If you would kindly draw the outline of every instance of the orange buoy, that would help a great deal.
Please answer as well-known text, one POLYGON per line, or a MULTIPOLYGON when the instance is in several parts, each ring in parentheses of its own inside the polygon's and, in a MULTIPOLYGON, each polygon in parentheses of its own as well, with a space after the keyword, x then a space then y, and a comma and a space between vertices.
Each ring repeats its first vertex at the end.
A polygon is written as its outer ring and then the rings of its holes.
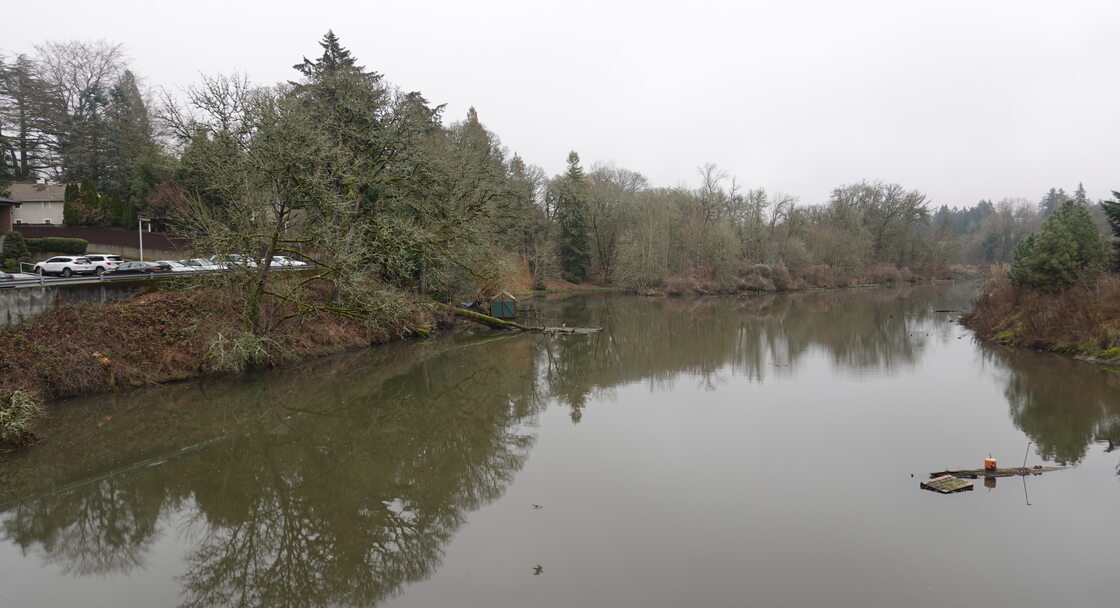
POLYGON ((987 470, 993 470, 997 469, 997 459, 988 457, 984 459, 984 468, 987 470))

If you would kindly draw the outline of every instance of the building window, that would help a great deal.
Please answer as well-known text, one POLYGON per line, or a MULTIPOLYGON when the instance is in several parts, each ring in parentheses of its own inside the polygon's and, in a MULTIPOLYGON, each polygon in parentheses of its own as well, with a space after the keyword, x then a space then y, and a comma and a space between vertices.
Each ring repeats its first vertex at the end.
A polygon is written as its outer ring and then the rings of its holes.
POLYGON ((52 224, 51 219, 47 218, 45 219, 44 219, 43 223, 48 225, 52 224))
POLYGON ((14 224, 18 225, 22 225, 23 223, 21 219, 15 219, 14 222, 14 224))
POLYGON ((42 202, 41 204, 43 209, 49 209, 50 207, 50 202, 42 202))

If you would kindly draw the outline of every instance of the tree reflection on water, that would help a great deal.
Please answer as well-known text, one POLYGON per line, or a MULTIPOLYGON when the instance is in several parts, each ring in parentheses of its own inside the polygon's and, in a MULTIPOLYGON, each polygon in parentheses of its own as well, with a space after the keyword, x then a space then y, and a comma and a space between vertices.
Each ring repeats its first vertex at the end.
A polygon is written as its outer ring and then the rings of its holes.
MULTIPOLYGON (((489 333, 378 349, 239 379, 219 380, 104 396, 57 409, 45 432, 51 439, 41 447, 0 460, 0 523, 4 540, 78 577, 142 570, 156 540, 175 533, 189 549, 179 577, 183 607, 373 605, 434 574, 448 543, 471 512, 501 496, 523 466, 535 440, 535 419, 552 400, 567 406, 574 422, 595 395, 629 383, 644 382, 653 390, 668 390, 675 382, 690 381, 705 389, 717 388, 733 375, 757 382, 790 377, 812 354, 845 373, 891 373, 916 365, 931 341, 953 339, 948 324, 932 322, 935 308, 961 307, 968 294, 950 297, 931 287, 734 298, 643 299, 613 296, 565 298, 541 304, 542 320, 606 327, 600 335, 555 337, 489 333)), ((1005 373, 1012 417, 1049 459, 1076 463, 1092 441, 1110 437, 1120 443, 1120 411, 1110 400, 1120 381, 1115 374, 1084 382, 1069 382, 1072 374, 1100 374, 1080 363, 985 347, 985 360, 1005 373)))
MULTIPOLYGON (((210 430, 221 437, 203 448, 148 466, 129 469, 15 503, 4 514, 4 537, 77 575, 124 573, 143 565, 145 552, 160 532, 158 523, 176 513, 187 513, 184 535, 193 542, 181 578, 185 606, 316 606, 325 604, 372 605, 398 591, 403 584, 428 577, 441 559, 441 549, 463 521, 465 514, 500 496, 524 462, 534 437, 524 428, 544 403, 537 389, 529 342, 522 337, 443 353, 417 362, 400 348, 392 353, 407 360, 377 361, 376 371, 340 358, 341 370, 322 365, 312 370, 317 378, 338 377, 333 383, 308 382, 308 375, 269 374, 266 385, 227 384, 204 409, 215 416, 210 430), (222 428, 232 419, 241 421, 236 429, 222 428)), ((170 409, 183 416, 191 403, 170 409)), ((204 429, 191 429, 198 439, 206 439, 204 429)), ((35 466, 32 456, 22 466, 35 466)))
POLYGON ((1120 389, 1120 375, 1116 370, 1100 368, 1062 356, 987 345, 981 345, 984 360, 1006 374, 1005 393, 1013 422, 1033 440, 1041 457, 1063 464, 1075 464, 1083 460, 1091 444, 1109 441, 1120 445, 1120 402, 1116 397, 1120 389))
MULTIPOLYGON (((760 383, 775 377, 792 377, 796 367, 812 352, 824 353, 838 369, 855 373, 875 370, 887 373, 915 365, 930 339, 950 340, 946 327, 937 335, 927 335, 930 320, 937 315, 930 304, 939 294, 934 287, 796 294, 771 294, 745 298, 671 298, 656 300, 610 297, 561 299, 549 313, 571 325, 602 325, 606 331, 586 339, 547 338, 542 341, 542 367, 549 393, 571 407, 573 420, 577 422, 590 395, 636 381, 648 382, 652 389, 665 390, 682 377, 695 380, 702 388, 716 389, 731 373, 760 383)), ((942 305, 963 307, 963 295, 942 305)))

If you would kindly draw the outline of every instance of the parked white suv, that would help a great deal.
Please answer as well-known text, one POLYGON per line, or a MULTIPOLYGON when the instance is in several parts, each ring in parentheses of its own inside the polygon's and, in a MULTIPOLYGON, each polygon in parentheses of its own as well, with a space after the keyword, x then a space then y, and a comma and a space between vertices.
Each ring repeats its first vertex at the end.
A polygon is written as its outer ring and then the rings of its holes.
POLYGON ((108 270, 112 270, 125 261, 120 255, 100 254, 87 254, 85 257, 96 267, 95 272, 99 275, 108 270))
POLYGON ((96 274, 96 268, 90 261, 83 256, 56 256, 47 260, 36 263, 35 268, 35 272, 40 275, 53 274, 57 274, 64 277, 68 277, 74 274, 96 274))

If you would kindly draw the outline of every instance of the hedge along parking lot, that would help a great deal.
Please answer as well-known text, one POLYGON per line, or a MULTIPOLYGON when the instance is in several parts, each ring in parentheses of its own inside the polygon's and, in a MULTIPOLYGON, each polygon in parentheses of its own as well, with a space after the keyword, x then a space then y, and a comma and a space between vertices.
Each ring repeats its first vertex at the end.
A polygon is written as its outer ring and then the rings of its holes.
POLYGON ((46 258, 56 255, 84 255, 88 247, 88 241, 80 238, 49 237, 37 238, 27 238, 15 231, 4 235, 3 246, 0 250, 0 270, 6 270, 10 272, 20 271, 20 262, 33 263, 40 260, 34 258, 46 258))
POLYGON ((29 253, 50 253, 74 255, 81 255, 85 254, 88 246, 88 241, 79 238, 46 237, 42 238, 24 238, 29 253))

